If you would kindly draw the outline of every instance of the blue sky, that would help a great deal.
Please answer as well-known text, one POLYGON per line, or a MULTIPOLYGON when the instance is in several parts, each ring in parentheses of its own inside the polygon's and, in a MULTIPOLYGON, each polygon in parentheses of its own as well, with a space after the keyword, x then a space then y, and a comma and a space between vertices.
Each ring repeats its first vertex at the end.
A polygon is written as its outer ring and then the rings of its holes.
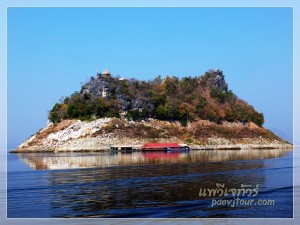
POLYGON ((61 96, 67 96, 80 89, 81 82, 85 82, 98 71, 109 69, 112 74, 141 79, 151 79, 158 75, 193 76, 200 75, 210 69, 220 68, 223 72, 231 90, 265 115, 265 126, 284 138, 292 141, 292 56, 293 51, 292 40, 292 8, 8 8, 8 149, 14 148, 31 135, 46 125, 48 112, 61 96))

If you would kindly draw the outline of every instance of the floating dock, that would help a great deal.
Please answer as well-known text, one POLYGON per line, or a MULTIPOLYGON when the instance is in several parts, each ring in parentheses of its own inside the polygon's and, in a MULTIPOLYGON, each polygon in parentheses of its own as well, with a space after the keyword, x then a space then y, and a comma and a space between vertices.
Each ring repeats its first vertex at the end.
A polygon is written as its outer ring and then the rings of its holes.
POLYGON ((125 151, 123 152, 128 151, 137 151, 141 150, 142 145, 111 145, 110 147, 110 151, 125 151))

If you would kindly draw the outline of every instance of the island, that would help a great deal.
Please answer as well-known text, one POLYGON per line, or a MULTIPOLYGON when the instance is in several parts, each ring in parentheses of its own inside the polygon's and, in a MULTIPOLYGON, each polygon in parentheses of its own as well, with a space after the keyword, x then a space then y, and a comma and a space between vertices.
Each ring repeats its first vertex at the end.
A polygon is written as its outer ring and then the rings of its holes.
POLYGON ((291 144, 280 138, 264 127, 264 114, 256 111, 253 106, 241 99, 228 88, 223 71, 217 69, 207 71, 202 75, 193 77, 189 76, 181 78, 174 76, 167 76, 163 78, 158 76, 151 80, 145 81, 134 79, 128 79, 118 76, 112 76, 108 69, 91 77, 87 83, 83 84, 80 91, 76 91, 72 95, 60 99, 49 112, 47 126, 31 136, 12 152, 19 153, 34 152, 91 151, 107 151, 113 146, 141 146, 147 143, 178 143, 188 146, 192 149, 252 149, 263 149, 292 148, 291 144))

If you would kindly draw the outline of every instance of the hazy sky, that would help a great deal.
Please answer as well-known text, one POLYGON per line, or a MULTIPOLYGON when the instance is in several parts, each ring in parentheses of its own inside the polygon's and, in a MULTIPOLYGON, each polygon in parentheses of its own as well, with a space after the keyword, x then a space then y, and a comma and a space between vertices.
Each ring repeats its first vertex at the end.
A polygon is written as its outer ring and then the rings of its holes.
POLYGON ((109 69, 112 74, 141 79, 151 79, 158 75, 192 76, 201 75, 207 70, 218 68, 223 70, 229 89, 265 115, 265 126, 284 138, 292 142, 292 33, 292 8, 8 8, 8 149, 15 148, 31 135, 46 125, 48 112, 61 96, 67 96, 80 89, 81 82, 85 82, 98 71, 109 69))

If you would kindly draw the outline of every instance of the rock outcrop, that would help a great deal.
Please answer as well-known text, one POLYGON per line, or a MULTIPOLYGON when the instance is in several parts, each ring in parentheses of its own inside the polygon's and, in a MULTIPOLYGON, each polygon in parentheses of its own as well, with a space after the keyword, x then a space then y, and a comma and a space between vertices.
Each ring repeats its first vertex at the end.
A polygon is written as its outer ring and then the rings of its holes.
POLYGON ((213 87, 217 88, 218 89, 223 92, 227 92, 228 88, 228 84, 226 82, 224 77, 223 72, 217 69, 215 71, 211 70, 207 72, 212 76, 213 83, 213 87))

